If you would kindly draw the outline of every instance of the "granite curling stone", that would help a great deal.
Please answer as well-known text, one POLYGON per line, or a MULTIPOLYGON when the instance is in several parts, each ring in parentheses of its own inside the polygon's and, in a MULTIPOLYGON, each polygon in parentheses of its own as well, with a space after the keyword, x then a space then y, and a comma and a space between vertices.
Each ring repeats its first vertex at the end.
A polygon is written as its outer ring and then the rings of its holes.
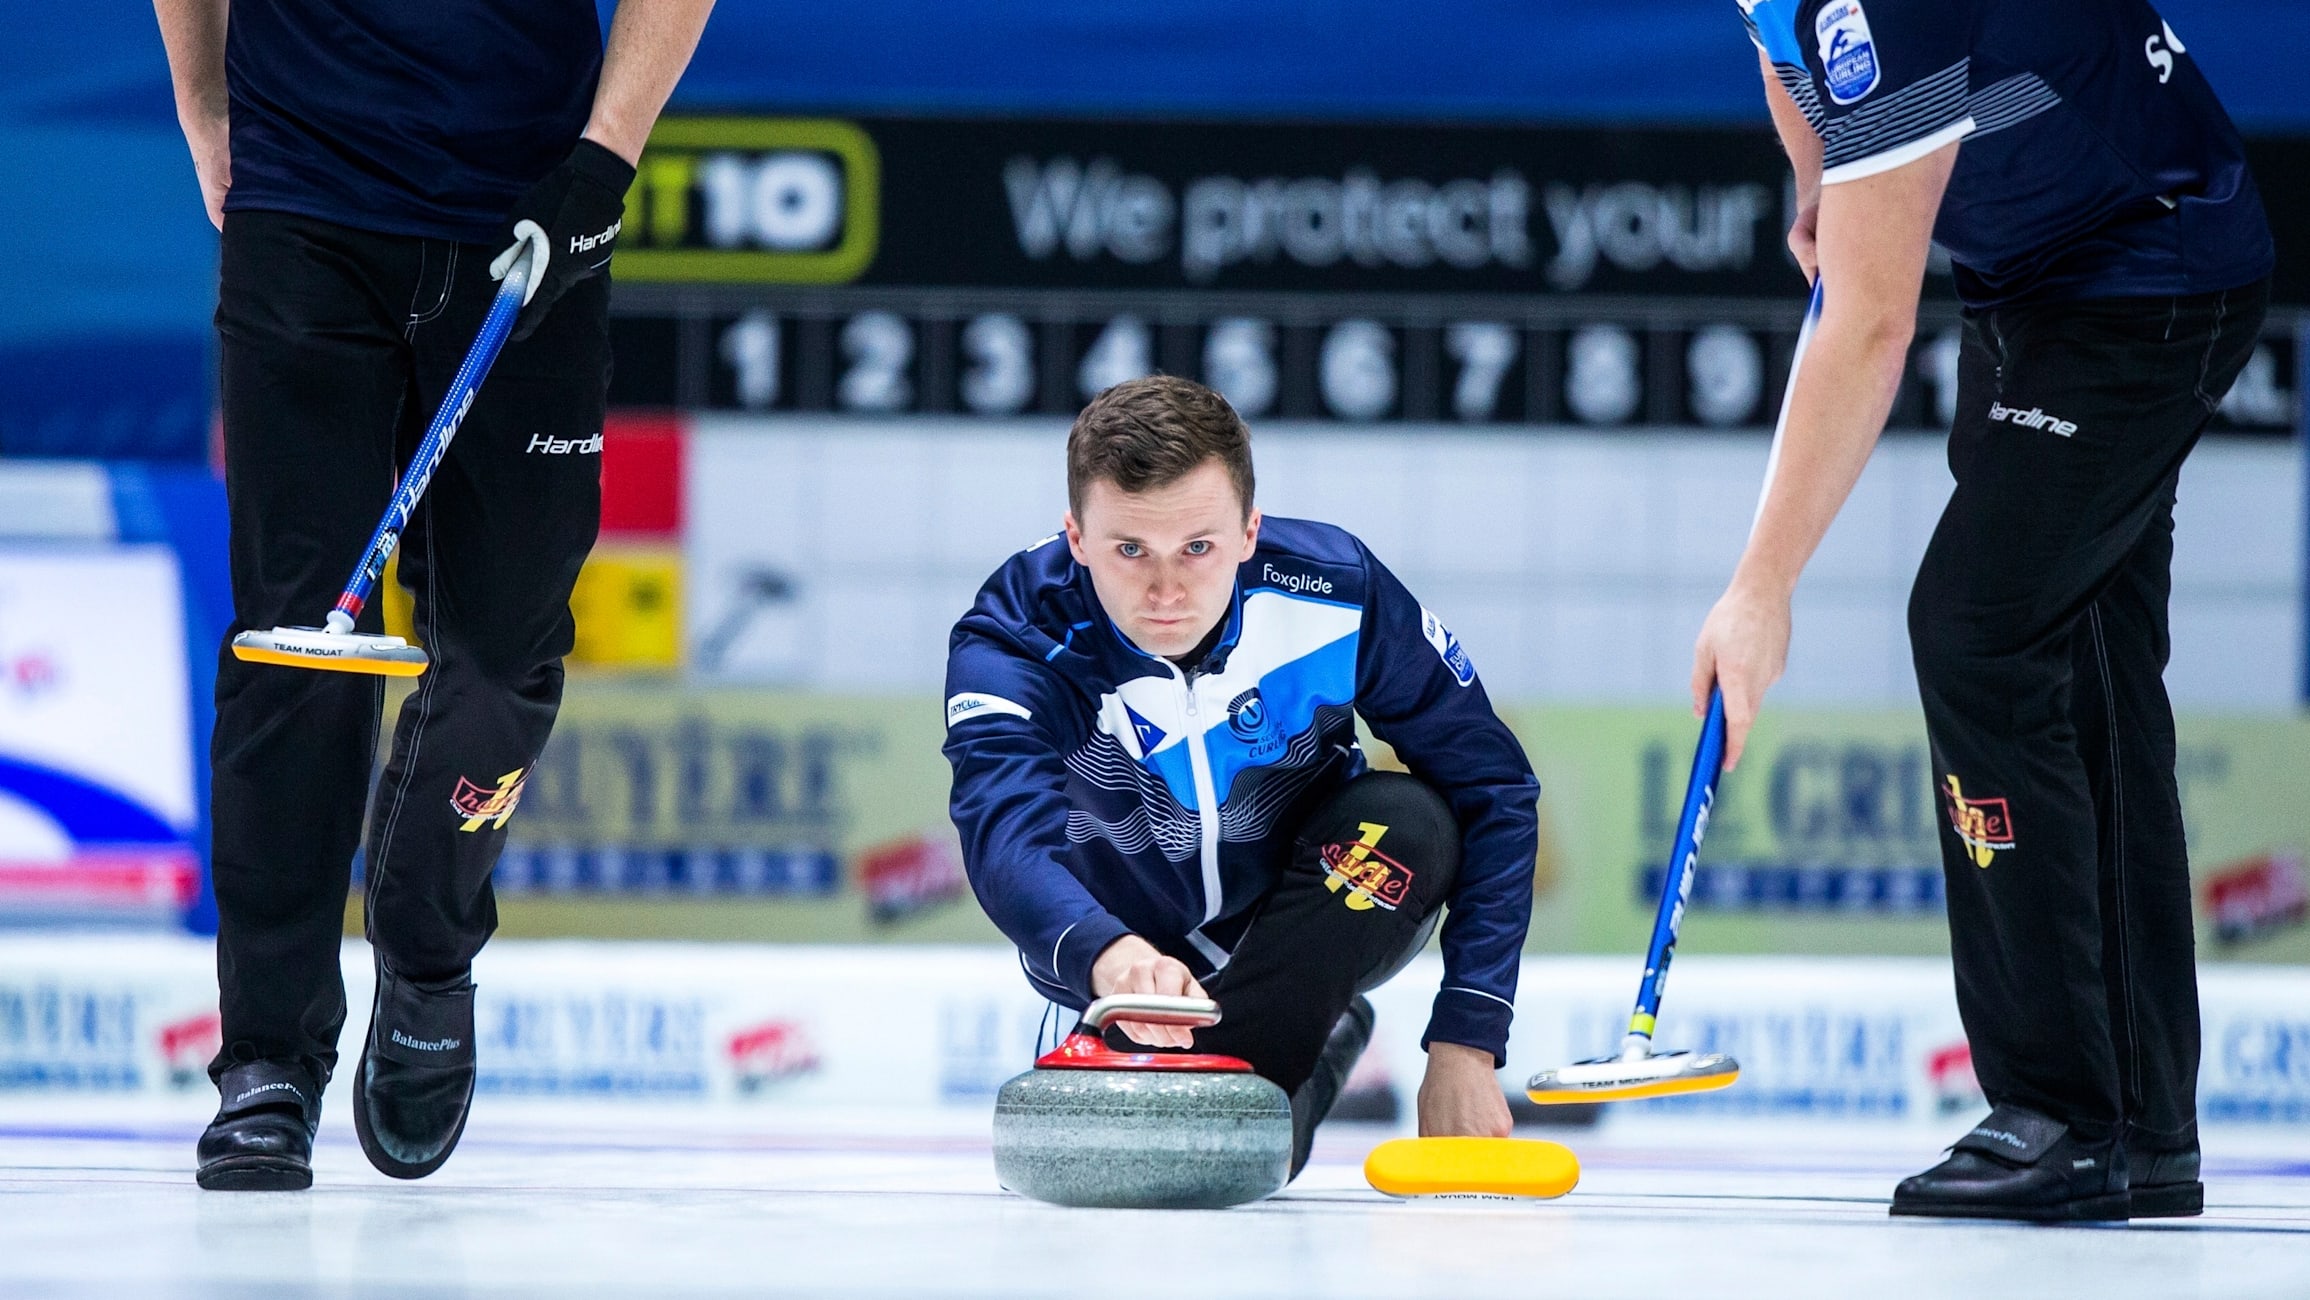
POLYGON ((1037 1200, 1074 1207, 1212 1209, 1250 1202, 1275 1193, 1289 1181, 1293 1131, 1287 1094, 1239 1059, 1216 1055, 1114 1052, 1098 1033, 1113 1018, 1202 1027, 1218 1023, 1218 1006, 1209 1000, 1151 995, 1118 995, 1093 1002, 1076 1032, 1029 1071, 1007 1082, 997 1095, 992 1150, 1002 1185, 1037 1200))

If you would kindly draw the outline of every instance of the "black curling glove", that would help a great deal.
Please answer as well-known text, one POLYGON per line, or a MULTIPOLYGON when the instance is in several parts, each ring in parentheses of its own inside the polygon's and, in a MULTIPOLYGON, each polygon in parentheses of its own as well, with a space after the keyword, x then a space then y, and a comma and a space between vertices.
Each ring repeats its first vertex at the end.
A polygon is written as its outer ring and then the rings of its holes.
POLYGON ((532 334, 552 306, 573 285, 607 267, 623 223, 624 197, 635 176, 635 169, 612 151, 591 140, 581 139, 567 159, 533 186, 517 202, 508 217, 510 243, 491 264, 491 278, 501 280, 528 248, 538 250, 512 339, 519 342, 532 334))

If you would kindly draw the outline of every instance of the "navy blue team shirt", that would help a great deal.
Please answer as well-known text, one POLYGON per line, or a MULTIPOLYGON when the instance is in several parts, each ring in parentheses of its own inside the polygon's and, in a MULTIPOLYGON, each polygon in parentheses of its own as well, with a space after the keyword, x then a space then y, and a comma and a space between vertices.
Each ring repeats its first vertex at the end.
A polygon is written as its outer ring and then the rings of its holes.
POLYGON ((231 0, 226 51, 233 177, 225 209, 290 212, 375 232, 485 243, 498 240, 515 199, 569 155, 589 117, 604 48, 593 0, 231 0))
POLYGON ((1353 535, 1331 525, 1269 516, 1244 565, 1219 640, 1192 673, 1137 648, 1109 621, 1086 573, 1055 536, 1015 556, 989 579, 949 641, 946 754, 955 771, 950 805, 974 891, 997 926, 1018 946, 1025 975, 1046 998, 1079 1009, 1089 1002, 1094 958, 1118 937, 1135 932, 1205 976, 1224 966, 1286 862, 1303 818, 1366 769, 1354 726, 1357 715, 1451 805, 1462 832, 1463 858, 1441 934, 1444 976, 1423 1042, 1448 1041, 1504 1055, 1533 895, 1538 787, 1520 743, 1495 713, 1459 641, 1353 535))
POLYGON ((1752 37, 1825 144, 1823 183, 1834 184, 1888 170, 1962 140, 1933 236, 1952 255, 1960 298, 1975 308, 2080 298, 2195 294, 2237 288, 2269 275, 2275 264, 2272 240, 2238 134, 2180 38, 2145 0, 2066 0, 2028 4, 1983 0, 1739 0, 1752 37))

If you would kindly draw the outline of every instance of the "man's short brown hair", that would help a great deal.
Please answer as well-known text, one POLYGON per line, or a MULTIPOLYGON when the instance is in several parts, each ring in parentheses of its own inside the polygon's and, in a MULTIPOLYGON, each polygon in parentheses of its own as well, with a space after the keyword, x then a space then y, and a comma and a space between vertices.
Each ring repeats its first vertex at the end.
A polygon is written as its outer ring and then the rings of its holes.
POLYGON ((1248 427, 1224 397, 1203 385, 1177 377, 1158 375, 1120 383, 1099 394, 1078 416, 1067 439, 1068 501, 1079 521, 1089 485, 1104 478, 1124 491, 1135 494, 1174 483, 1214 457, 1220 461, 1230 476, 1248 519, 1255 491, 1248 427))

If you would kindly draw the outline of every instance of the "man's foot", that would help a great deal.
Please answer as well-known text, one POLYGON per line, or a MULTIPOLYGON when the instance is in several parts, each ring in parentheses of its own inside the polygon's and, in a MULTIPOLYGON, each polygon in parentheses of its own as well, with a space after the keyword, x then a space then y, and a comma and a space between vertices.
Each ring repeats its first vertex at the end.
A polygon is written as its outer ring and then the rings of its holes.
POLYGON ((230 1191, 304 1190, 311 1186, 311 1151, 320 1111, 321 1091, 304 1067, 293 1062, 263 1060, 232 1065, 219 1077, 220 1111, 198 1141, 196 1182, 204 1189, 230 1191))
POLYGON ((380 958, 377 963, 377 987, 369 1033, 355 1077, 354 1112, 357 1133, 364 1153, 378 1170, 395 1178, 420 1179, 440 1167, 453 1152, 467 1121, 475 1080, 473 986, 468 973, 446 981, 421 983, 396 976, 380 958))
POLYGON ((1896 1189, 1890 1213, 1903 1216, 2017 1219, 2039 1221, 2122 1220, 2130 1215, 2125 1149, 2114 1137, 2097 1142, 2082 1141, 2058 1120, 2017 1106, 2001 1105, 1953 1146, 1949 1158, 1934 1168, 1905 1180, 1896 1189))
POLYGON ((2200 1179, 2201 1153, 2195 1144, 2187 1147, 2155 1152, 2128 1146, 2130 1218, 2191 1217, 2204 1213, 2204 1185, 2200 1179))
POLYGON ((1346 1080, 1369 1043, 1377 1015, 1368 999, 1358 994, 1333 1027, 1310 1077, 1290 1097, 1293 1126, 1291 1176, 1295 1179, 1310 1157, 1314 1132, 1333 1107, 1346 1080))

